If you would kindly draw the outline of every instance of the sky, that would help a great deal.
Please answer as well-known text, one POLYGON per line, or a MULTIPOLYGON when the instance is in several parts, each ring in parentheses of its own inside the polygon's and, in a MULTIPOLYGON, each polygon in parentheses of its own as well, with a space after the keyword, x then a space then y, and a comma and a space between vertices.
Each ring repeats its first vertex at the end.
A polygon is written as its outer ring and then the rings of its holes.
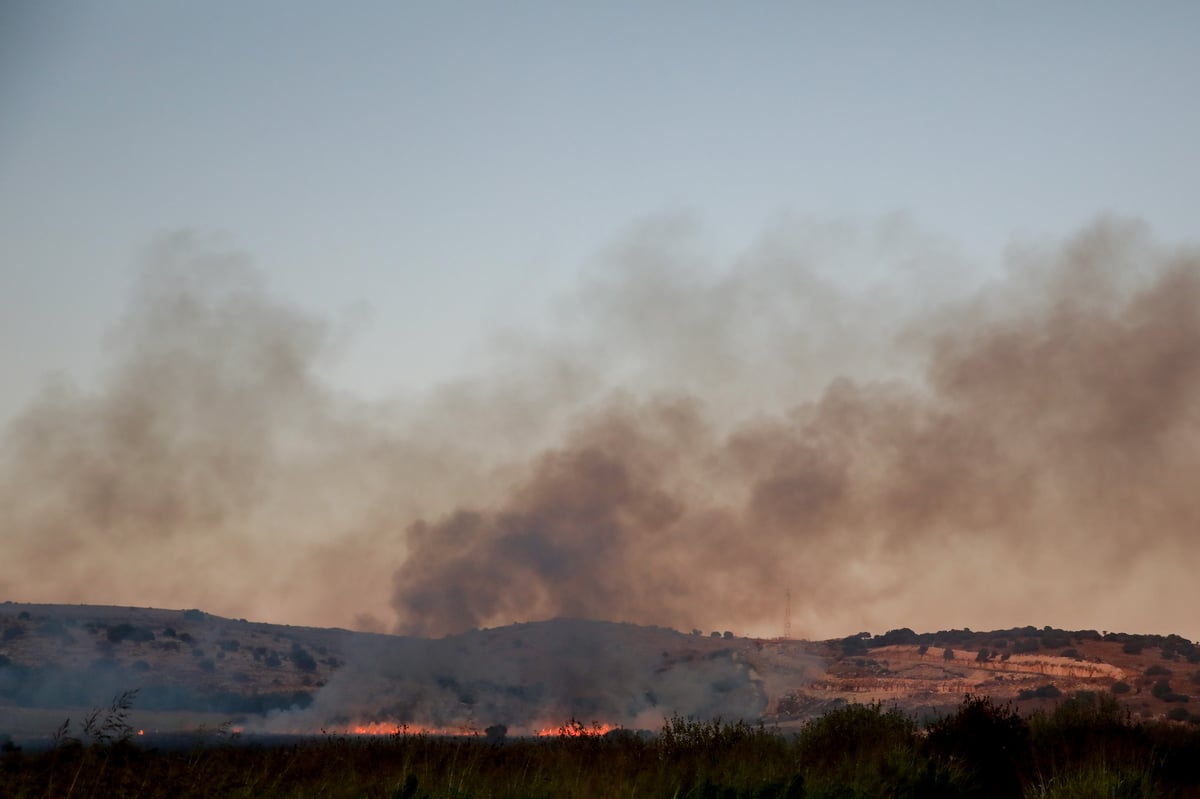
MULTIPOLYGON (((1194 3, 611 3, 13 2, 0 6, 0 418, 5 427, 0 492, 13 509, 0 532, 20 556, 0 568, 0 592, 16 599, 195 606, 232 616, 430 633, 569 613, 767 633, 780 625, 782 594, 791 589, 797 626, 814 635, 893 626, 1117 625, 1200 635, 1184 615, 1149 615, 1156 566, 1171 569, 1188 540, 1183 530, 1121 573, 1109 548, 1053 532, 1115 478, 1110 466, 1041 492, 1027 518, 984 511, 1047 470, 1076 468, 1026 451, 996 455, 1012 421, 944 375, 997 355, 996 330, 1059 330, 1055 304, 1083 292, 1110 349, 1179 268, 1200 208, 1200 57, 1193 43, 1200 10, 1194 3), (871 489, 883 465, 917 474, 931 426, 948 416, 978 432, 969 462, 1004 461, 954 509, 897 523, 883 511, 921 485, 871 489), (897 573, 969 542, 1037 587, 1021 602, 931 569, 933 587, 907 588, 897 573), (920 442, 815 443, 814 424, 838 430, 834 399, 877 419, 899 412, 920 442), (1098 552, 1096 569, 1127 587, 1094 613, 1079 603, 1105 581, 1051 584, 1076 547, 1098 552), (795 530, 775 515, 771 498, 794 514, 828 506, 818 538, 792 548, 795 530), (563 510, 558 503, 612 479, 626 487, 563 510), (787 482, 778 470, 800 459, 825 477, 787 482), (825 450, 838 450, 839 489, 829 483, 825 450), (953 612, 945 592, 976 591, 953 612), (1038 561, 1034 534, 1057 540, 1038 561)), ((1115 548, 1170 509, 1172 530, 1194 510, 1183 492, 1148 487, 1129 526, 1103 535, 1115 548)), ((1020 367, 1070 369, 1106 350, 1081 345, 1056 359, 1033 347, 1020 367)), ((1191 466, 1186 448, 1157 440, 1142 456, 1157 469, 1191 466)), ((1185 411, 1155 406, 1154 418, 1189 442, 1197 424, 1185 411)), ((1096 428, 1047 431, 1084 446, 1112 432, 1109 418, 1096 428)), ((1171 308, 1181 348, 1191 345, 1187 308, 1171 308)), ((1055 396, 1075 411, 1087 404, 1069 380, 1055 396)), ((1128 375, 1149 375, 1131 338, 1128 375)), ((1183 407, 1195 386, 1181 376, 1174 384, 1183 407)))

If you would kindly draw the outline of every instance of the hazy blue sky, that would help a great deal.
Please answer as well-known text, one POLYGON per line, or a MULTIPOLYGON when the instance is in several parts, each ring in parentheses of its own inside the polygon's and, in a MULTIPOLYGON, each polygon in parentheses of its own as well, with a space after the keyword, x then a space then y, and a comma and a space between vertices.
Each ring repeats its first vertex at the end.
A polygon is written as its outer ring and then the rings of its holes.
POLYGON ((186 228, 248 253, 279 295, 326 316, 361 320, 350 355, 339 374, 353 390, 416 389, 454 370, 492 324, 538 318, 595 254, 640 217, 661 213, 693 214, 718 258, 747 248, 764 226, 783 215, 868 222, 902 212, 982 261, 996 257, 1012 236, 1061 236, 1105 210, 1144 217, 1166 239, 1192 238, 1200 199, 1200 47, 1197 3, 596 3, 8 2, 0 8, 0 419, 16 411, 48 371, 61 370, 86 383, 101 357, 101 336, 120 314, 141 256, 158 235, 186 228))

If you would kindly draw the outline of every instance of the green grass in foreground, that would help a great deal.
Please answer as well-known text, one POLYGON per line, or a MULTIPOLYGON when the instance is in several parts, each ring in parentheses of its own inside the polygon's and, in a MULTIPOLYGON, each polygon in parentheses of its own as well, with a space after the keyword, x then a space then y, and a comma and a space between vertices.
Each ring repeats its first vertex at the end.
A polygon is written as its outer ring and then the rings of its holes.
POLYGON ((393 799, 588 797, 640 797, 793 799, 819 797, 1200 797, 1200 729, 1180 725, 1131 723, 1109 697, 1079 693, 1050 713, 1027 720, 985 698, 968 697, 956 713, 922 729, 903 714, 880 707, 853 705, 831 712, 793 736, 750 725, 671 719, 655 739, 643 739, 631 734, 495 742, 480 738, 452 739, 410 735, 375 738, 338 737, 288 746, 218 745, 183 751, 144 751, 120 736, 88 745, 67 739, 51 751, 0 755, 0 797, 386 797, 393 799))

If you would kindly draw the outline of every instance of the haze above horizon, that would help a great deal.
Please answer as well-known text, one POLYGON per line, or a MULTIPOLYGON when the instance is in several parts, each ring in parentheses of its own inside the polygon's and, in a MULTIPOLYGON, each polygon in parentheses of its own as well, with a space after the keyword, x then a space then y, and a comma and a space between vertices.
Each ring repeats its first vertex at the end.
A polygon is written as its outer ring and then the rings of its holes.
POLYGON ((434 633, 563 613, 770 635, 781 626, 783 592, 793 591, 795 628, 814 638, 862 629, 1051 625, 1200 635, 1186 609, 1199 597, 1187 568, 1199 509, 1188 480, 1200 458, 1200 277, 1194 209, 1200 207, 1198 7, 1190 3, 991 6, 659 3, 588 7, 532 2, 503 5, 13 3, 0 10, 0 436, 4 599, 202 607, 231 617, 434 633))

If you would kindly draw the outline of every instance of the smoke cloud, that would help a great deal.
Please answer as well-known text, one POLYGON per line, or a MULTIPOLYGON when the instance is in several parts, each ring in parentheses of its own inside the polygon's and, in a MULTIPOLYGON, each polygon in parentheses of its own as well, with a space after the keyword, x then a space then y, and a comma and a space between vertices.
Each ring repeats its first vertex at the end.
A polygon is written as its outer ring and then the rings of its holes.
POLYGON ((111 336, 111 365, 97 390, 53 384, 5 430, 0 460, 5 556, 0 562, 0 592, 15 599, 202 607, 217 614, 310 624, 375 626, 431 636, 558 615, 777 635, 790 590, 794 632, 818 637, 900 627, 1052 625, 1200 635, 1189 610, 1200 594, 1187 566, 1200 511, 1192 481, 1200 462, 1200 254, 1157 244, 1141 223, 1104 219, 1062 243, 1011 249, 990 284, 972 287, 953 248, 894 219, 871 228, 781 223, 730 264, 714 263, 693 223, 670 218, 644 223, 598 257, 577 294, 561 299, 553 336, 508 330, 478 372, 415 397, 374 404, 340 393, 320 376, 337 353, 336 329, 272 297, 244 260, 180 235, 162 243, 148 260, 128 314, 111 336))

